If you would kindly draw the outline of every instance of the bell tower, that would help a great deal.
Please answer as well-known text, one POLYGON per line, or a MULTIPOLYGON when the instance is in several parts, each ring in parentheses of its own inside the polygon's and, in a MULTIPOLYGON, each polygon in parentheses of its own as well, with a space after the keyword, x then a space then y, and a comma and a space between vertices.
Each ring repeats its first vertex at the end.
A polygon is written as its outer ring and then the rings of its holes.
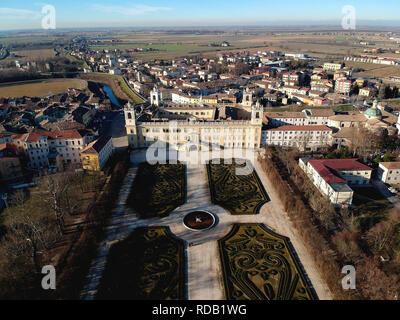
POLYGON ((252 106, 251 115, 251 123, 255 125, 261 125, 263 120, 263 108, 259 101, 258 100, 255 106, 252 106))
POLYGON ((250 88, 246 88, 246 89, 243 93, 242 105, 247 107, 251 107, 253 104, 253 93, 248 89, 250 88))
POLYGON ((150 100, 151 104, 156 106, 160 106, 162 101, 161 94, 161 92, 159 91, 157 86, 156 85, 150 93, 150 100))
POLYGON ((134 148, 138 147, 137 126, 136 116, 136 112, 134 106, 134 105, 129 102, 124 106, 125 123, 126 131, 127 131, 128 141, 130 147, 134 148))

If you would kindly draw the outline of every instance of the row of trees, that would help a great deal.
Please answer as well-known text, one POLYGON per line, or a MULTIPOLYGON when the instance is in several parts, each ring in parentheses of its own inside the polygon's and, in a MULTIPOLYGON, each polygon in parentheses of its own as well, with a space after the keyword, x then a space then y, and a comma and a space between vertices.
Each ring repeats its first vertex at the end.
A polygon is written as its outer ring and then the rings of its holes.
POLYGON ((66 172, 60 174, 41 177, 35 180, 40 187, 30 193, 20 190, 15 193, 9 203, 9 208, 2 213, 2 231, 0 235, 0 298, 31 298, 38 294, 43 294, 39 279, 42 265, 48 264, 50 258, 49 251, 57 241, 63 237, 65 230, 65 220, 76 212, 82 198, 78 196, 98 187, 100 181, 98 176, 86 177, 81 173, 66 172))
MULTIPOLYGON (((262 161, 265 172, 274 183, 284 206, 294 224, 314 258, 317 266, 337 299, 396 299, 400 289, 399 278, 394 272, 385 272, 380 263, 380 252, 393 248, 396 244, 398 226, 400 226, 400 210, 394 209, 388 213, 387 218, 375 225, 364 234, 359 231, 353 211, 348 209, 337 210, 331 204, 315 187, 297 163, 296 158, 297 152, 286 152, 280 149, 275 149, 266 148, 266 157, 262 161), (341 286, 341 268, 348 264, 356 266, 357 275, 357 291, 344 291, 341 286)), ((392 264, 400 266, 399 251, 394 251, 392 264)))

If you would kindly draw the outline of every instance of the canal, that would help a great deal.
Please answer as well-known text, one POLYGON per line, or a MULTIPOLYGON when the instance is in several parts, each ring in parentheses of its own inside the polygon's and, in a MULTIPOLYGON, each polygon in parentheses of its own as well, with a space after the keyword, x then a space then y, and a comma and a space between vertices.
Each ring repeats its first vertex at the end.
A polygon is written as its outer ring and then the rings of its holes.
POLYGON ((122 107, 118 100, 115 96, 111 88, 107 86, 103 86, 103 90, 106 94, 114 106, 118 108, 119 109, 123 108, 122 107))

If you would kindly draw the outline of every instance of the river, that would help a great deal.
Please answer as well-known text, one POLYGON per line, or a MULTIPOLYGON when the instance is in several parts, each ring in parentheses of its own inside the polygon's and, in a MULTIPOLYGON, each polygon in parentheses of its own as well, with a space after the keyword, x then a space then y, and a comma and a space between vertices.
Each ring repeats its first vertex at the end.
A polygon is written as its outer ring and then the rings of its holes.
POLYGON ((119 108, 123 108, 122 107, 115 96, 111 88, 107 86, 103 86, 103 89, 106 94, 112 103, 114 105, 119 108))

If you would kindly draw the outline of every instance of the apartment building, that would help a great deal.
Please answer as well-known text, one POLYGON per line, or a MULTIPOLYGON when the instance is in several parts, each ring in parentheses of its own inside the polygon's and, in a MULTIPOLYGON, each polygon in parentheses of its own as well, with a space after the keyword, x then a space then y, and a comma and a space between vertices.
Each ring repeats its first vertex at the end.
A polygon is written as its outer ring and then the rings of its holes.
POLYGON ((317 160, 304 158, 299 159, 299 160, 299 165, 309 177, 313 183, 320 191, 320 192, 328 197, 331 203, 338 206, 349 206, 352 204, 354 192, 350 186, 369 185, 373 169, 361 163, 356 159, 321 159, 317 160))
POLYGON ((113 146, 112 137, 108 136, 103 136, 92 142, 85 148, 81 151, 81 155, 82 168, 86 170, 95 171, 99 171, 103 169, 106 164, 113 153, 114 149, 113 146))
POLYGON ((341 69, 342 69, 343 65, 344 64, 336 63, 324 63, 323 68, 326 71, 335 72, 341 69))
POLYGON ((380 163, 377 171, 377 175, 378 179, 385 183, 395 185, 400 184, 400 162, 382 162, 384 163, 380 163))
POLYGON ((337 93, 346 94, 346 95, 350 94, 352 82, 346 78, 342 78, 335 81, 335 92, 337 93))
POLYGON ((62 166, 71 165, 78 167, 81 165, 80 151, 95 138, 93 132, 86 130, 58 130, 56 131, 43 131, 13 136, 13 141, 17 148, 20 154, 24 154, 28 159, 28 167, 35 169, 39 169, 48 167, 60 169, 62 166))

